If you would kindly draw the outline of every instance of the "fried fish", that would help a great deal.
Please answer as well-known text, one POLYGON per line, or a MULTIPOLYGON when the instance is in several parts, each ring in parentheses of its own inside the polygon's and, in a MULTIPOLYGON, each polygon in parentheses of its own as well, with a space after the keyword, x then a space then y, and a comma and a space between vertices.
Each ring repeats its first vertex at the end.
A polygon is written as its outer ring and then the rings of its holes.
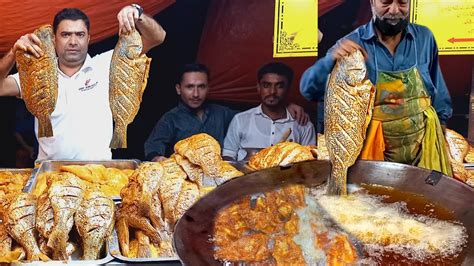
POLYGON ((54 44, 54 35, 51 25, 44 25, 33 32, 41 41, 40 47, 45 53, 38 58, 21 50, 16 52, 16 60, 21 86, 21 93, 27 108, 38 120, 38 137, 53 137, 53 131, 50 117, 55 108, 58 95, 58 77, 57 62, 54 44))
POLYGON ((113 136, 110 145, 111 148, 127 148, 127 136, 126 131, 127 127, 134 119, 139 109, 143 93, 146 87, 151 59, 142 53, 143 46, 140 34, 135 29, 129 33, 121 35, 113 53, 110 68, 109 78, 110 82, 109 87, 109 102, 115 124, 113 136))

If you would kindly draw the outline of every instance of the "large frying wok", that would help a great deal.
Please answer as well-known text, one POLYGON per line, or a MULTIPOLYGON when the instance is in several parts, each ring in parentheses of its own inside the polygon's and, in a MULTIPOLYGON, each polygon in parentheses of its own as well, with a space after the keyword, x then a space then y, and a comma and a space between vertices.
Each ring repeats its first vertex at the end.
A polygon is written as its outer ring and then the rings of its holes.
MULTIPOLYGON (((284 167, 277 167, 256 172, 231 180, 220 186, 202 198, 189 209, 178 222, 175 229, 174 238, 175 247, 182 262, 191 265, 218 265, 223 264, 213 259, 213 244, 209 240, 212 236, 214 218, 219 209, 246 195, 268 191, 286 184, 304 184, 308 186, 318 185, 324 183, 329 175, 330 165, 328 161, 308 161, 284 167)), ((357 183, 376 184, 393 187, 403 191, 424 195, 429 200, 453 212, 456 218, 464 224, 468 232, 469 240, 463 265, 474 265, 474 189, 449 177, 443 175, 437 172, 402 164, 377 161, 359 161, 350 168, 348 174, 348 183, 357 183)))

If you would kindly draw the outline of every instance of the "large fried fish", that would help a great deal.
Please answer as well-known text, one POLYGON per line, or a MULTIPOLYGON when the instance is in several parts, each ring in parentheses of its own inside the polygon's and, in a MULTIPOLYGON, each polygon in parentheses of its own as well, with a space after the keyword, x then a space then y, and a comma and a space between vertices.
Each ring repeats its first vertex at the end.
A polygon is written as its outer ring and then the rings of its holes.
POLYGON ((16 51, 16 59, 19 76, 22 90, 21 93, 27 108, 38 120, 38 137, 49 137, 53 136, 52 125, 50 119, 50 114, 54 111, 58 94, 58 77, 57 62, 54 44, 54 35, 50 25, 44 25, 34 32, 41 41, 40 47, 44 53, 41 57, 37 58, 31 54, 20 51, 16 51))
POLYGON ((326 144, 332 166, 331 174, 328 184, 328 193, 344 195, 347 193, 346 187, 347 169, 354 164, 362 149, 366 133, 367 128, 371 119, 375 93, 375 88, 367 78, 367 71, 364 58, 360 50, 353 53, 338 60, 330 76, 327 90, 325 98, 325 132, 326 144))
POLYGON ((41 252, 38 246, 35 236, 35 219, 37 203, 37 198, 33 195, 25 193, 19 193, 13 200, 8 208, 7 227, 9 234, 23 247, 26 252, 28 261, 38 261, 36 260, 48 261, 49 259, 46 255, 41 252))
POLYGON ((112 232, 114 224, 114 213, 115 205, 112 199, 108 198, 101 191, 87 191, 84 196, 84 199, 81 204, 74 217, 77 230, 82 239, 83 255, 83 260, 97 260, 101 248, 105 240, 112 232))
POLYGON ((109 82, 109 102, 115 124, 113 136, 110 145, 111 148, 127 148, 127 138, 126 131, 127 127, 133 120, 138 112, 142 98, 143 93, 146 87, 151 59, 146 57, 146 55, 141 54, 143 46, 140 34, 135 29, 129 33, 121 35, 113 53, 110 67, 109 82))
POLYGON ((82 202, 86 186, 81 179, 72 175, 66 179, 54 182, 48 190, 48 194, 54 215, 54 226, 51 231, 47 244, 47 246, 53 249, 53 258, 59 260, 68 260, 67 243, 70 232, 74 223, 74 215, 82 202))

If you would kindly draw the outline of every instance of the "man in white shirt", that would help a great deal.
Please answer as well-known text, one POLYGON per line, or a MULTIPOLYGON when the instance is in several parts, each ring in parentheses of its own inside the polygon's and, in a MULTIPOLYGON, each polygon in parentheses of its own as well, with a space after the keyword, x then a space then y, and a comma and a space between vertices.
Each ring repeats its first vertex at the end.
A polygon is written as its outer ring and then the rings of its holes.
MULTIPOLYGON (((58 96, 55 108, 50 118, 52 123, 54 136, 38 138, 39 148, 38 160, 56 159, 101 160, 111 159, 111 152, 109 146, 112 137, 113 127, 113 121, 109 103, 109 72, 112 50, 91 58, 87 53, 90 38, 89 19, 81 10, 74 8, 65 8, 56 14, 53 23, 53 29, 55 37, 55 48, 58 61, 58 96)), ((119 32, 126 33, 137 27, 141 35, 143 44, 142 54, 163 42, 166 34, 160 25, 150 16, 143 14, 143 9, 138 5, 134 4, 122 8, 117 17, 119 25, 119 32)), ((22 50, 38 57, 43 53, 40 47, 41 41, 35 34, 31 33, 19 38, 11 49, 0 61, 0 96, 21 96, 21 86, 18 74, 7 76, 15 63, 15 53, 22 50)), ((35 131, 38 135, 38 122, 35 118, 35 131)))
POLYGON ((315 136, 315 132, 313 124, 309 121, 305 126, 299 124, 289 113, 285 104, 293 77, 293 70, 288 66, 282 63, 273 62, 265 65, 259 69, 257 76, 257 90, 261 98, 261 104, 256 107, 235 115, 230 124, 224 142, 223 155, 225 159, 234 160, 242 160, 246 157, 248 149, 264 148, 283 141, 290 141, 299 143, 303 145, 315 145, 316 141, 315 136))

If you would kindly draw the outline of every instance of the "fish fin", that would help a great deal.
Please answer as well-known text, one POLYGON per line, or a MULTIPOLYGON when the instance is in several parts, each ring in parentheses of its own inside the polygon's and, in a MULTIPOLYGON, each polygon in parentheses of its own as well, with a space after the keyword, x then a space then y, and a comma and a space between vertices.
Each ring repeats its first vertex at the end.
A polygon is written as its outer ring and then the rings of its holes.
POLYGON ((38 118, 38 138, 45 137, 52 137, 53 135, 53 131, 51 122, 49 118, 50 117, 41 117, 43 118, 38 118))
POLYGON ((126 126, 123 126, 116 123, 114 130, 112 139, 110 144, 110 148, 114 149, 121 148, 127 148, 127 133, 126 126))

